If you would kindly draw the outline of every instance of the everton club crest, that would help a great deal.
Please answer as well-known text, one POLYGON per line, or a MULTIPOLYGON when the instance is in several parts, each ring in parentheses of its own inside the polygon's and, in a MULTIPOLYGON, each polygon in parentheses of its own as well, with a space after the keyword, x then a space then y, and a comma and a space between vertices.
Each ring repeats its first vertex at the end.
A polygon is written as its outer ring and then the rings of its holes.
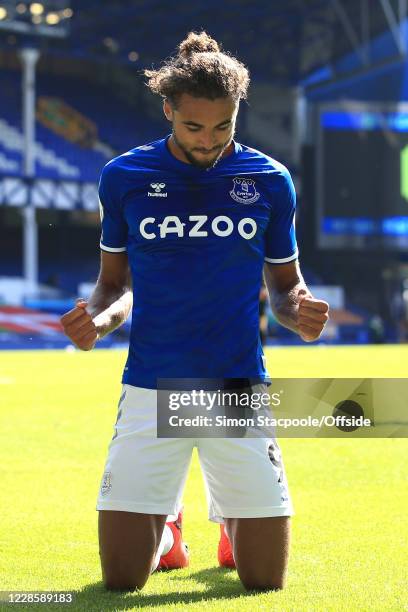
POLYGON ((255 182, 253 179, 241 178, 237 177, 233 179, 234 186, 232 190, 229 192, 231 197, 238 203, 246 204, 250 204, 255 202, 260 198, 260 193, 256 191, 255 182))
POLYGON ((102 496, 106 496, 111 490, 112 486, 112 476, 111 472, 107 471, 103 475, 101 486, 101 494, 102 496))

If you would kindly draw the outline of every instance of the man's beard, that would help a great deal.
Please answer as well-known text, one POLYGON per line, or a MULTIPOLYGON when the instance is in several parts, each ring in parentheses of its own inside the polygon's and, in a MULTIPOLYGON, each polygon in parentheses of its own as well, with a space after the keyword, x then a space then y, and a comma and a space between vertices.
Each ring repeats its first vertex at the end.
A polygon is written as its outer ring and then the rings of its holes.
POLYGON ((215 156, 211 159, 199 161, 193 154, 193 153, 186 149, 182 143, 178 139, 173 128, 172 135, 174 140, 177 145, 183 152, 185 156, 190 163, 196 167, 203 169, 209 169, 214 167, 220 159, 222 155, 226 149, 231 143, 233 138, 232 134, 230 138, 226 143, 214 150, 215 156))

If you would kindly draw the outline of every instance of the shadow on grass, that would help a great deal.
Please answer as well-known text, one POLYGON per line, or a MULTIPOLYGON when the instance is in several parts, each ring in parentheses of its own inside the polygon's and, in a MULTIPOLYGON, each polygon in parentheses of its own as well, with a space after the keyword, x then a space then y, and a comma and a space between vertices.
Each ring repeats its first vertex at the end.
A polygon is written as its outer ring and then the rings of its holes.
POLYGON ((191 573, 187 576, 178 574, 178 572, 166 572, 169 578, 169 592, 159 594, 140 592, 107 592, 101 582, 90 584, 80 591, 74 592, 74 606, 81 610, 105 610, 103 611, 124 610, 135 608, 143 608, 149 606, 164 606, 174 604, 188 604, 212 599, 227 600, 244 596, 252 597, 255 593, 246 591, 235 573, 235 580, 231 580, 231 571, 216 567, 191 573), (206 588, 202 591, 178 591, 178 582, 183 582, 187 579, 195 581, 206 588))

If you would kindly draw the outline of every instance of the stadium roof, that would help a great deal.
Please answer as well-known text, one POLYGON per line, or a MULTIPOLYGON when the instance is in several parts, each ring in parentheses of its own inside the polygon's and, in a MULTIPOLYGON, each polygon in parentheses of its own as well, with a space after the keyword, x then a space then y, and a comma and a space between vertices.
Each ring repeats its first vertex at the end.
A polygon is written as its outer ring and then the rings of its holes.
MULTIPOLYGON (((333 64, 338 59, 353 50, 357 51, 360 46, 378 34, 392 27, 405 15, 407 0, 224 0, 176 0, 172 2, 165 0, 85 0, 72 0, 70 4, 72 11, 69 36, 62 40, 43 41, 47 53, 99 61, 124 63, 139 70, 147 66, 156 65, 165 57, 172 54, 188 31, 205 29, 218 40, 222 42, 225 49, 236 55, 250 67, 253 78, 285 84, 297 84, 319 67, 333 64)), ((17 36, 0 32, 0 44, 3 48, 18 44, 17 36)), ((7 0, 0 0, 0 8, 7 0)), ((53 0, 42 0, 45 5, 53 0)), ((25 1, 19 0, 16 4, 21 5, 25 1)), ((396 54, 403 52, 396 48, 396 54)))

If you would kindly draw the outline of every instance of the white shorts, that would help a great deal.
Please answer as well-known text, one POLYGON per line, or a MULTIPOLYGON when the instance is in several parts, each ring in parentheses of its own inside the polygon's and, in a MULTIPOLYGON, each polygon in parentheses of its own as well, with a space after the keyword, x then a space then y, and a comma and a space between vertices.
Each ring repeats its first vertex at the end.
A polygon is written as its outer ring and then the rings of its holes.
POLYGON ((168 515, 170 520, 175 520, 182 505, 182 496, 193 449, 197 447, 206 489, 209 519, 222 524, 224 518, 247 518, 289 516, 294 514, 280 450, 275 438, 157 438, 156 419, 156 390, 140 388, 125 384, 122 390, 114 436, 110 445, 97 503, 97 510, 113 510, 142 513, 168 515))

